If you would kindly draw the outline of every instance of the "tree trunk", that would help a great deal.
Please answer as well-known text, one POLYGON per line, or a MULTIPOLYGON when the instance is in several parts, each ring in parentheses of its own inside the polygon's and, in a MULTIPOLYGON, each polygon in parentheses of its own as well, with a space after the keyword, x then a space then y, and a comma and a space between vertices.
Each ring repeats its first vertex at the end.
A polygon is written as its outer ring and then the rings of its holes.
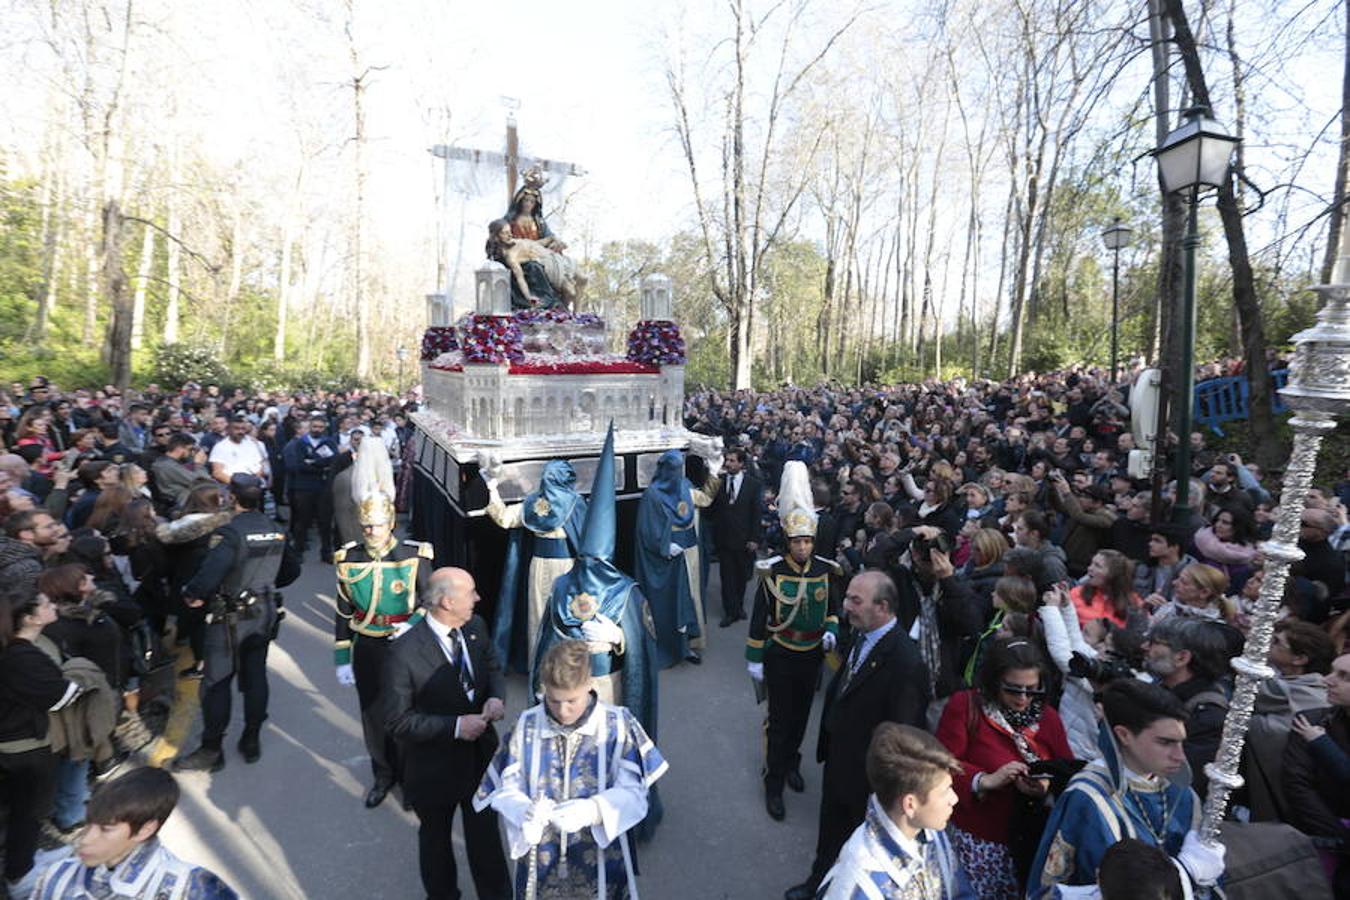
POLYGON ((1346 199, 1347 177, 1350 173, 1350 2, 1344 5, 1346 29, 1344 51, 1344 65, 1342 83, 1341 134, 1334 185, 1334 190, 1325 251, 1320 274, 1320 283, 1330 283, 1341 242, 1341 234, 1346 218, 1346 199))
MULTIPOLYGON (((178 241, 169 239, 166 243, 166 270, 167 294, 163 335, 163 344, 175 344, 179 338, 179 326, 181 290, 181 247, 178 241)), ((166 230, 168 234, 176 237, 181 235, 182 224, 177 186, 179 174, 179 142, 174 136, 170 149, 169 189, 166 196, 166 230)))
POLYGON ((131 349, 140 350, 143 343, 145 307, 148 281, 152 271, 155 241, 153 228, 145 226, 134 294, 132 316, 131 349))
POLYGON ((100 282, 112 309, 107 338, 112 381, 123 395, 129 390, 132 372, 132 340, 133 314, 132 301, 128 294, 126 273, 122 269, 122 249, 125 220, 116 200, 109 200, 103 207, 103 232, 100 244, 101 272, 100 282))
MULTIPOLYGON (((1233 300, 1241 317, 1246 371, 1250 386, 1248 402, 1249 426, 1253 435, 1266 436, 1274 434, 1271 383, 1266 355, 1267 346, 1253 272, 1249 257, 1240 208, 1231 177, 1218 189, 1218 208, 1224 229, 1232 275, 1233 300)), ((1167 0, 1177 48, 1183 62, 1189 87, 1198 104, 1209 108, 1210 97, 1195 41, 1180 0, 1167 0)), ((1277 441, 1259 440, 1254 443, 1254 453, 1258 462, 1267 469, 1279 465, 1283 450, 1277 441)), ((1180 435, 1181 440, 1189 439, 1187 435, 1180 435)))

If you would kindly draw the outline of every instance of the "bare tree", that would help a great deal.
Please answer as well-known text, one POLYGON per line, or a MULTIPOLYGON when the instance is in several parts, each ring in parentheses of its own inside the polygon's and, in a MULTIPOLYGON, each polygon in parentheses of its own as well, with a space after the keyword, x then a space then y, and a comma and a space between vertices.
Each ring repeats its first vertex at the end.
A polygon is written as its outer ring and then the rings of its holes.
POLYGON ((721 217, 716 215, 698 166, 702 144, 695 132, 692 98, 682 59, 667 61, 666 83, 675 118, 675 126, 690 176, 710 287, 728 315, 732 384, 739 389, 750 386, 756 290, 765 259, 779 242, 808 183, 809 164, 825 133, 824 127, 805 127, 803 159, 794 159, 789 171, 779 171, 788 107, 807 79, 859 17, 857 11, 826 35, 800 65, 792 62, 811 0, 782 0, 757 18, 744 0, 729 0, 727 8, 731 18, 729 77, 719 105, 725 110, 722 132, 721 217), (756 115, 748 106, 749 69, 762 32, 774 17, 785 19, 776 51, 777 63, 763 106, 756 115), (747 132, 753 126, 760 134, 759 151, 747 146, 747 132))

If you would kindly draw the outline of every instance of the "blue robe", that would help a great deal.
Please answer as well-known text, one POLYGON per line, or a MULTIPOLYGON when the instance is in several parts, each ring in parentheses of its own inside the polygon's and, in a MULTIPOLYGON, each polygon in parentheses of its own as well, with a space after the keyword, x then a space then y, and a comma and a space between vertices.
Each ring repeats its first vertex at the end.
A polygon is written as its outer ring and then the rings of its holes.
POLYGON ((670 556, 670 548, 675 544, 686 552, 698 546, 697 532, 694 526, 696 512, 691 487, 684 475, 684 455, 675 449, 661 455, 655 476, 641 498, 638 512, 635 575, 649 603, 655 627, 658 660, 662 669, 672 666, 689 656, 691 639, 701 637, 700 621, 684 555, 670 556))
POLYGON ((594 701, 592 707, 574 727, 558 726, 540 704, 524 711, 492 761, 473 799, 475 809, 495 808, 505 823, 508 854, 516 860, 515 897, 526 898, 532 866, 536 880, 535 900, 619 900, 630 896, 637 871, 627 832, 647 815, 647 794, 669 766, 630 710, 594 701), (558 803, 574 799, 597 798, 601 811, 600 822, 582 831, 563 835, 550 823, 532 850, 520 826, 531 803, 547 796, 558 803))
POLYGON ((521 519, 522 527, 510 530, 495 613, 493 639, 504 667, 523 673, 527 671, 527 648, 539 639, 537 634, 528 634, 527 604, 529 599, 529 572, 535 556, 575 559, 580 543, 580 536, 588 504, 575 489, 575 475, 569 463, 555 460, 547 464, 538 490, 527 495, 522 502, 521 519), (547 533, 561 528, 567 534, 565 539, 545 537, 547 533))
POLYGON ((1170 857, 1179 854, 1187 833, 1198 827, 1202 809, 1193 789, 1165 779, 1156 779, 1150 784, 1133 780, 1126 786, 1118 749, 1105 723, 1101 724, 1099 739, 1104 758, 1090 763, 1073 777, 1052 810, 1032 867, 1026 896, 1031 900, 1054 897, 1056 885, 1094 885, 1100 860, 1111 845, 1128 836, 1162 848, 1170 857))
POLYGON ((911 855, 902 844, 898 828, 882 808, 876 796, 871 795, 864 821, 852 834, 822 883, 817 895, 820 900, 908 900, 914 896, 929 900, 978 900, 945 832, 924 829, 917 838, 921 856, 911 855))

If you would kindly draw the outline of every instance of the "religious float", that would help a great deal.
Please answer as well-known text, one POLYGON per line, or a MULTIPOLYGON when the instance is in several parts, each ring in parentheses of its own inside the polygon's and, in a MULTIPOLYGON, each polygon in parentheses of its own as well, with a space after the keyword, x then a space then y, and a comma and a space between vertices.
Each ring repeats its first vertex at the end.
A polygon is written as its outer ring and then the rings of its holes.
MULTIPOLYGON (((538 261, 517 256, 516 244, 546 245, 529 237, 510 239, 510 250, 489 242, 491 257, 476 268, 474 310, 452 322, 451 305, 443 293, 428 296, 429 326, 421 343, 422 408, 412 416, 418 432, 413 458, 412 529, 415 537, 435 544, 438 565, 466 565, 476 576, 481 597, 491 606, 506 541, 505 533, 483 515, 489 498, 479 470, 489 464, 498 478, 498 492, 505 503, 517 502, 537 487, 546 462, 560 458, 573 464, 579 486, 591 484, 609 423, 615 424, 615 481, 619 518, 616 564, 630 571, 637 502, 664 450, 688 447, 691 435, 683 427, 685 346, 672 316, 672 282, 662 274, 648 275, 641 284, 640 320, 628 335, 625 353, 609 353, 609 325, 600 315, 568 309, 576 294, 549 282, 559 273, 541 272, 535 264, 563 254, 546 248, 538 261)), ((541 219, 536 233, 554 240, 541 219)))

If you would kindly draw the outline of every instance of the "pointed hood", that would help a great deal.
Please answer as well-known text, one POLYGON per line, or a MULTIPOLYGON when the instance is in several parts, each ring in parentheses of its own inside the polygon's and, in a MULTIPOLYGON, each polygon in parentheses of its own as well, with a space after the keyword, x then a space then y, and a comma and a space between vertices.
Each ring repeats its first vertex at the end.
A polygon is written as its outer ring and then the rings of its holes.
POLYGON ((632 578, 620 571, 612 562, 617 521, 614 483, 615 467, 613 448, 613 427, 611 423, 600 461, 597 467, 582 532, 580 548, 572 570, 555 579, 552 599, 555 628, 560 625, 573 628, 601 613, 616 619, 621 614, 628 590, 635 584, 632 578))
POLYGON ((614 458, 614 437, 613 424, 611 421, 594 478, 590 498, 582 530, 582 536, 578 556, 612 561, 614 555, 616 531, 616 496, 614 484, 615 463, 614 458))

